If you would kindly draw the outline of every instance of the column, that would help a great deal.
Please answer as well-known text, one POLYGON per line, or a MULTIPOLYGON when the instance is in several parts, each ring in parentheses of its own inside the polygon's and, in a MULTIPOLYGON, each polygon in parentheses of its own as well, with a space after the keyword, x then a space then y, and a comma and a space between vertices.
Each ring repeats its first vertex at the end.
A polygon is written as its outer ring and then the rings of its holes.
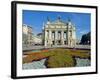
POLYGON ((55 45, 57 45, 57 31, 55 29, 55 45))
POLYGON ((64 31, 61 31, 61 44, 64 45, 64 31))
POLYGON ((67 33, 68 37, 67 35, 67 41, 69 47, 70 44, 70 33, 69 29, 67 33))
POLYGON ((73 43, 74 47, 76 44, 76 34, 74 29, 73 32, 73 36, 72 34, 74 42, 73 43))
POLYGON ((44 38, 45 38, 44 41, 45 44, 43 45, 47 46, 47 31, 45 29, 44 38))
POLYGON ((65 42, 66 40, 66 46, 67 44, 68 38, 68 34, 66 29, 66 37, 65 42))
POLYGON ((51 40, 52 42, 51 37, 51 30, 49 30, 49 45, 53 44, 52 43, 51 40))

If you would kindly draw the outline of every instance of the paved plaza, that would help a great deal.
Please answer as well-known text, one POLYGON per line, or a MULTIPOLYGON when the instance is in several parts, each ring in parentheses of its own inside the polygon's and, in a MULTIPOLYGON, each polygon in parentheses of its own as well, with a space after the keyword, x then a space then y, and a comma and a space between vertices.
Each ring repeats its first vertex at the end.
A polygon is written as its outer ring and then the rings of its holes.
POLYGON ((61 45, 57 46, 59 45, 55 46, 56 45, 52 46, 48 46, 46 47, 41 45, 37 46, 33 45, 34 46, 23 46, 23 50, 31 50, 42 49, 55 48, 71 48, 84 49, 90 49, 90 45, 79 45, 73 46, 61 45))

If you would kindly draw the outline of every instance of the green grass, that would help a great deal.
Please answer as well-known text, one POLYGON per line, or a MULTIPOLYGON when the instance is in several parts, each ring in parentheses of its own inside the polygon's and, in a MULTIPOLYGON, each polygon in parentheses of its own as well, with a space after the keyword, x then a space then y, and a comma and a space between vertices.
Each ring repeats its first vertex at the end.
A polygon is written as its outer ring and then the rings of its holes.
POLYGON ((47 59, 46 64, 47 67, 50 68, 64 67, 70 67, 75 65, 74 62, 75 64, 74 60, 75 59, 71 57, 73 56, 62 54, 59 54, 52 56, 47 59))

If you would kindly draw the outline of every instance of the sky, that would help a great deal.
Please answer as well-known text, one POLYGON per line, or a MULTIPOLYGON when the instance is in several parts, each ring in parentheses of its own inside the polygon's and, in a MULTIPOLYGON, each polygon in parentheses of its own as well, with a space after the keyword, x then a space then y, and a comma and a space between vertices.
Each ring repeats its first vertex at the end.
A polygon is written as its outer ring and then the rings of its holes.
POLYGON ((23 11, 22 15, 23 13, 22 20, 23 24, 25 24, 31 26, 33 28, 33 32, 35 35, 42 32, 43 24, 44 23, 48 22, 47 21, 47 17, 48 19, 49 17, 50 21, 54 22, 53 21, 57 20, 58 16, 60 16, 62 21, 64 22, 68 22, 68 19, 70 19, 73 25, 74 24, 75 24, 76 32, 77 39, 81 39, 82 35, 87 33, 90 32, 91 24, 91 14, 89 13, 80 13, 76 12, 78 13, 70 12, 57 12, 45 11, 41 11, 27 10, 23 10, 23 11))

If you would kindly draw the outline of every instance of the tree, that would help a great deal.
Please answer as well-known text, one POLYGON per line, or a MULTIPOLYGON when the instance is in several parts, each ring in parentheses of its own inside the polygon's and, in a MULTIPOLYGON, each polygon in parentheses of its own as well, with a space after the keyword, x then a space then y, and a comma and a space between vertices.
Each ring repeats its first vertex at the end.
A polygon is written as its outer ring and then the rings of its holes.
POLYGON ((91 44, 91 33, 89 32, 86 34, 82 35, 81 41, 80 44, 91 44))

